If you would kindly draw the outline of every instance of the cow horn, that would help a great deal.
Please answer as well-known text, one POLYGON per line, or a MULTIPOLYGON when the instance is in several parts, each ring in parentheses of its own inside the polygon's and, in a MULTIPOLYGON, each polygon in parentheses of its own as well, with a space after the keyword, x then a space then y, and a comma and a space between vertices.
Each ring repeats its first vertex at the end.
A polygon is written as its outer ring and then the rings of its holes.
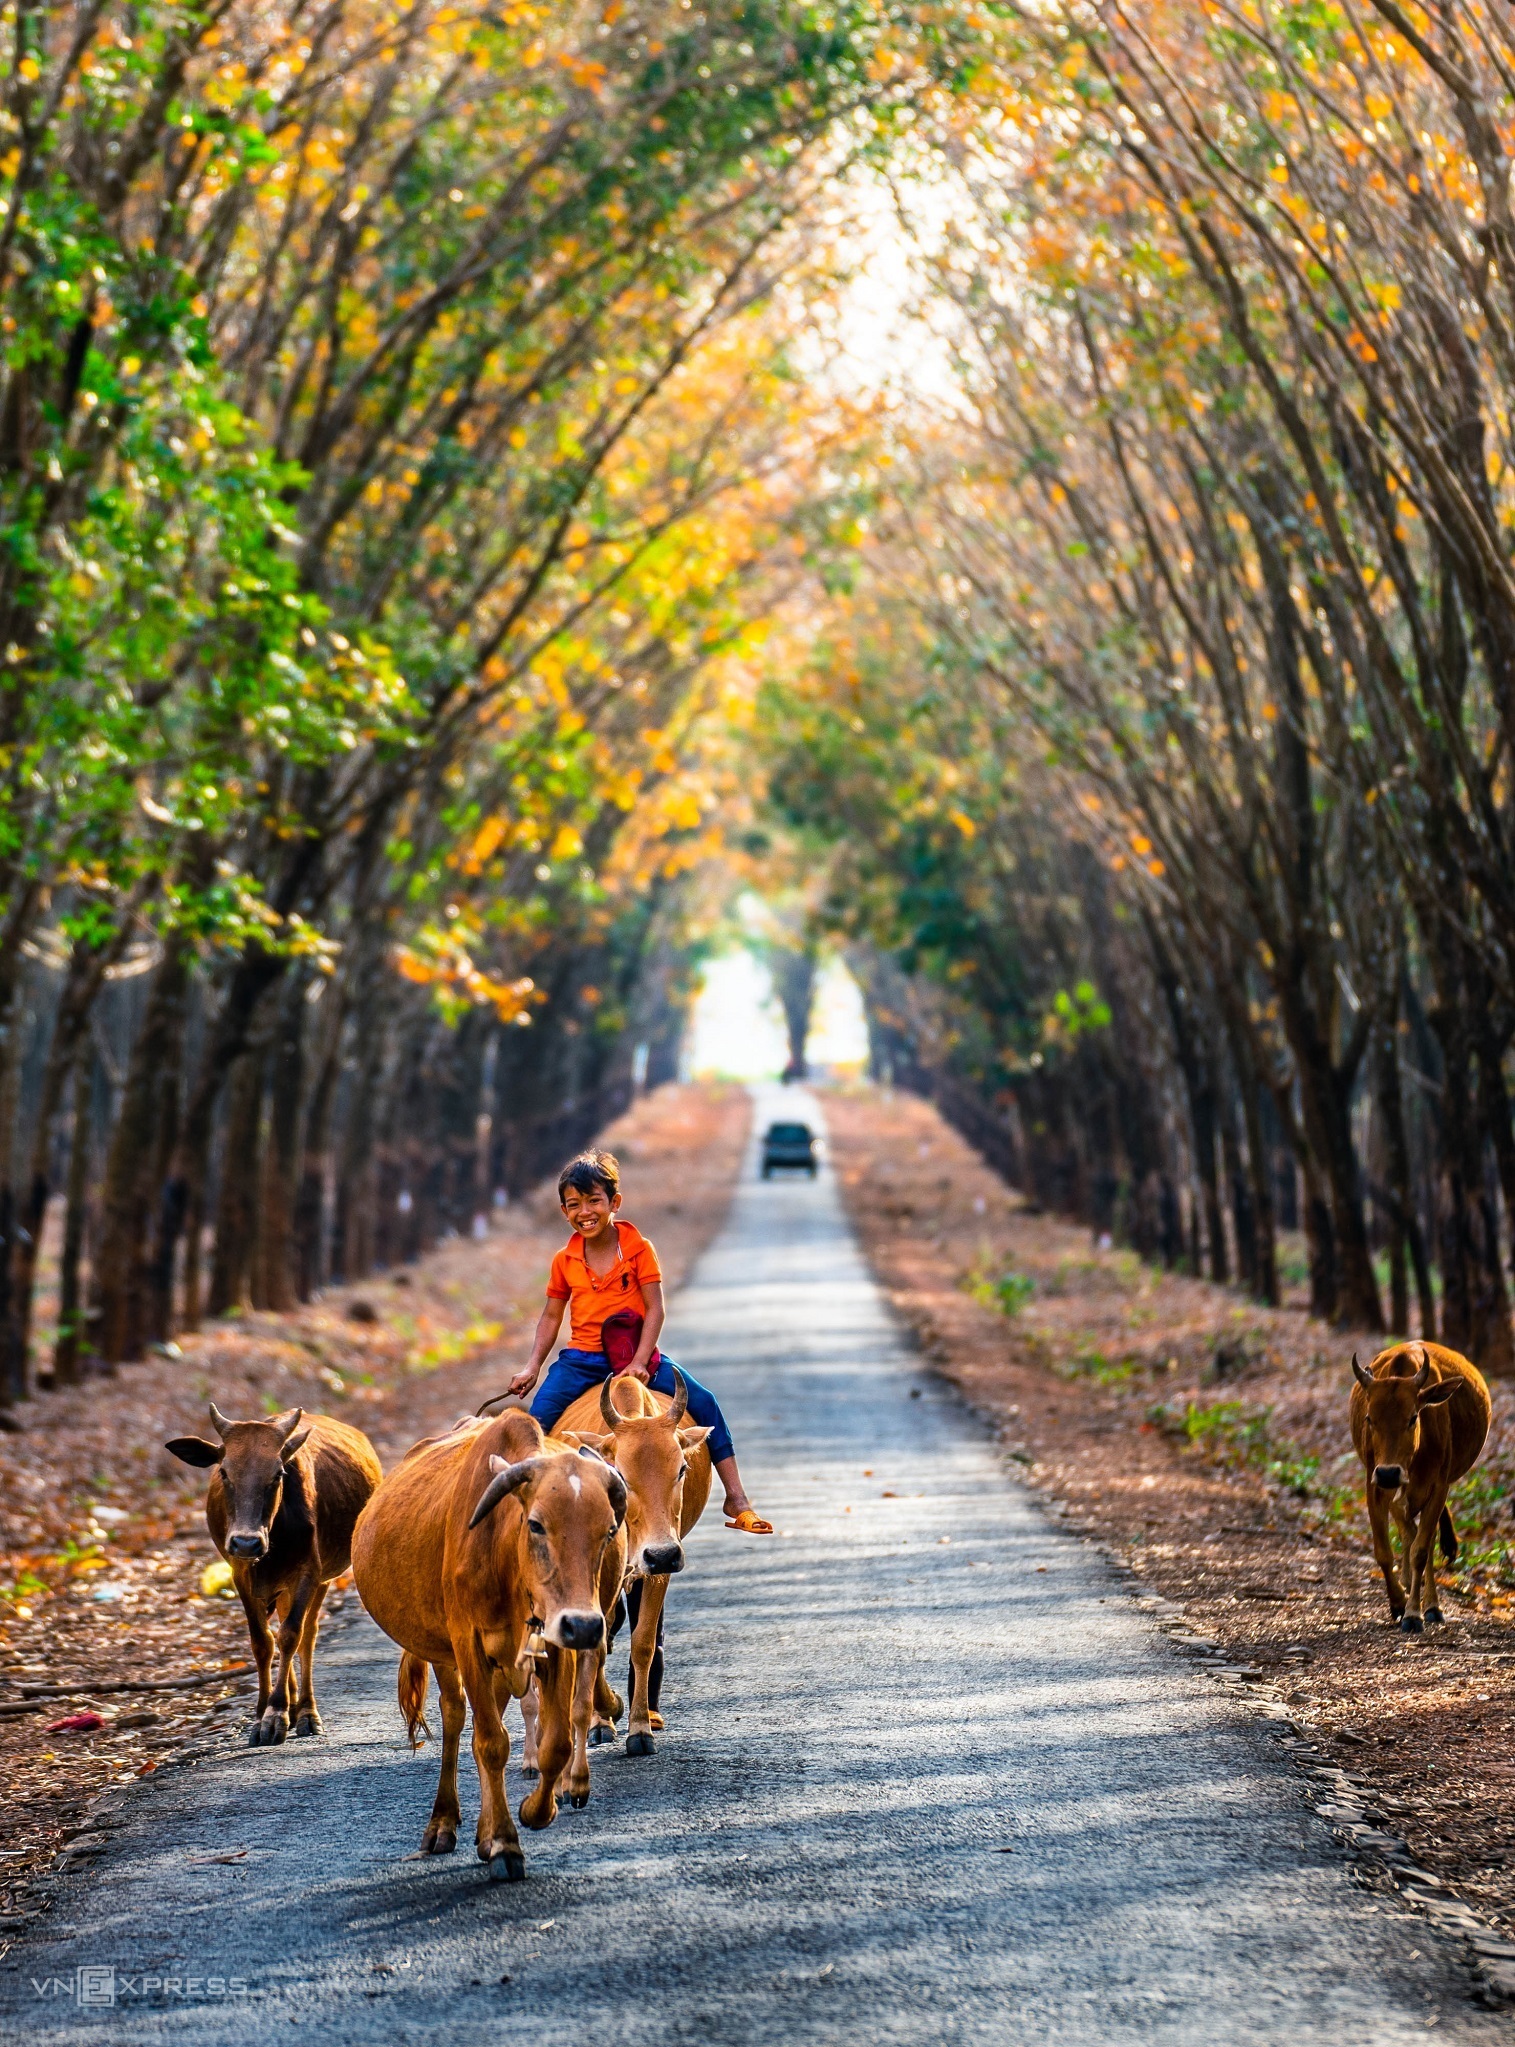
POLYGON ((1374 1383, 1373 1376, 1369 1370, 1361 1365, 1355 1350, 1352 1356, 1352 1369, 1355 1380, 1364 1387, 1371 1387, 1374 1383))
POLYGON ((506 1496, 530 1481, 547 1460, 541 1457, 531 1457, 516 1463, 508 1463, 497 1456, 491 1456, 490 1465, 493 1476, 473 1511, 468 1526, 470 1530, 476 1528, 506 1496))
POLYGON ((218 1410, 212 1401, 209 1405, 209 1413, 211 1422, 224 1442, 229 1430, 234 1424, 218 1410))
POLYGON ((1429 1357, 1422 1345, 1420 1351, 1421 1362, 1412 1382, 1417 1390, 1425 1386, 1429 1381, 1431 1368, 1429 1357))
POLYGON ((600 1397, 600 1412, 606 1427, 613 1432, 620 1420, 625 1418, 617 1410, 611 1397, 612 1379, 607 1377, 601 1384, 600 1397))
POLYGON ((285 1426, 283 1416, 276 1417, 275 1425, 281 1427, 281 1448, 292 1438, 298 1428, 303 1417, 303 1408, 295 1407, 292 1418, 285 1426))
POLYGON ((675 1386, 673 1401, 667 1417, 669 1424, 676 1429, 685 1416, 688 1406, 688 1392, 687 1383, 679 1369, 675 1365, 672 1369, 675 1386))

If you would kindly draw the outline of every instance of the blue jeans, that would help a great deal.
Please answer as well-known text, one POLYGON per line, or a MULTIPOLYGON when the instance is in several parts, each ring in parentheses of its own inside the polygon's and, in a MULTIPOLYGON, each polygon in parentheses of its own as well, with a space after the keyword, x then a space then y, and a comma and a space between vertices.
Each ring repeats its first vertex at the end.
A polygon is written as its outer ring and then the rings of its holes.
MULTIPOLYGON (((529 1408, 545 1432, 550 1432, 567 1408, 585 1392, 597 1387, 611 1375, 607 1355, 565 1347, 551 1365, 529 1408)), ((734 1445, 723 1414, 713 1395, 687 1373, 683 1373, 688 1393, 688 1413, 694 1424, 711 1428, 708 1446, 713 1462, 718 1463, 734 1454, 734 1445)), ((649 1385, 661 1393, 672 1396, 676 1390, 673 1375, 674 1362, 665 1354, 649 1385)))

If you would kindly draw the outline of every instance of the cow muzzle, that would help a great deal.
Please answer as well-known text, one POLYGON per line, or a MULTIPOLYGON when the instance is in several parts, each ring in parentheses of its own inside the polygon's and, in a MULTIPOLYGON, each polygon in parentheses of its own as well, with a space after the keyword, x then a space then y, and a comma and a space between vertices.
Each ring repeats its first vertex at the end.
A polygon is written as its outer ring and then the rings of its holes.
POLYGON ((229 1534, 225 1548, 230 1556, 247 1560, 261 1559, 268 1551, 268 1539, 262 1532, 229 1534))
POLYGON ((1373 1475, 1374 1485, 1382 1491, 1393 1492, 1399 1489, 1403 1482, 1403 1468, 1396 1465, 1380 1465, 1375 1468, 1373 1475))
POLYGON ((553 1617, 545 1631, 547 1641, 560 1648, 580 1651, 591 1650, 599 1647, 604 1635, 604 1617, 597 1611, 583 1612, 564 1611, 553 1617))
POLYGON ((685 1560, 681 1544, 676 1541, 644 1547, 639 1560, 639 1568, 644 1574, 669 1575, 683 1571, 685 1560))

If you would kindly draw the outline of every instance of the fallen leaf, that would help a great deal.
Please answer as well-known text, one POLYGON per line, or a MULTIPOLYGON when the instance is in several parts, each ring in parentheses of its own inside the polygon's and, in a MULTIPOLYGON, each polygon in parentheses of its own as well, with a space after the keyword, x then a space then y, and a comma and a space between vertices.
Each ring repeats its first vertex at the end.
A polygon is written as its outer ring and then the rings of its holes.
POLYGON ((45 1732, 75 1732, 94 1731, 103 1728, 105 1723, 101 1715, 91 1711, 82 1711, 68 1715, 46 1726, 45 1732))

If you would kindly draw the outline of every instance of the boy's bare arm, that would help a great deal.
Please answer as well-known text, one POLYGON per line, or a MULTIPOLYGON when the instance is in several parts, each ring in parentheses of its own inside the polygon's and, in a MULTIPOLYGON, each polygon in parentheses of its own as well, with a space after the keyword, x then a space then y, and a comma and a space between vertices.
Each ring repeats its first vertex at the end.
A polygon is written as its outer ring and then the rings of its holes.
POLYGON ((661 1282, 643 1282, 641 1289, 646 1306, 646 1310, 640 1342, 627 1372, 646 1383, 652 1376, 651 1358, 657 1344, 657 1338, 666 1320, 661 1282))
POLYGON ((542 1364, 557 1338, 567 1300, 548 1295, 538 1322, 529 1361, 525 1369, 510 1382, 508 1390, 513 1396, 524 1397, 534 1388, 542 1364))

